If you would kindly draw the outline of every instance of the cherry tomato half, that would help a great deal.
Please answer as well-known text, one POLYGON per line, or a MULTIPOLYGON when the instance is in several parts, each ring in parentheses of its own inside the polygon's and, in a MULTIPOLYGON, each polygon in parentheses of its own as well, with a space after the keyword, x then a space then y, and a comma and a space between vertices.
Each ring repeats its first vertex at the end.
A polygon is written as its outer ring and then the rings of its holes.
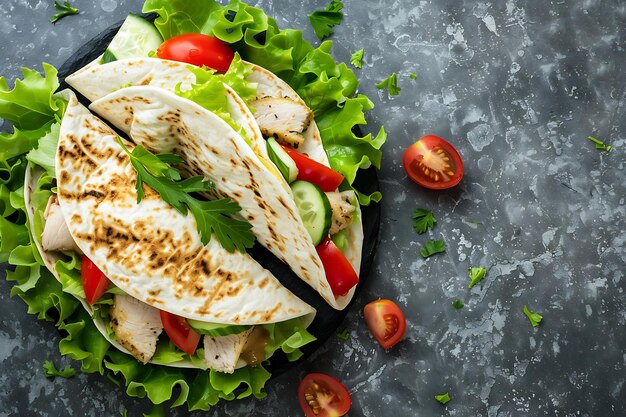
POLYGON ((102 295, 106 292, 109 286, 110 282, 109 280, 91 260, 87 257, 83 255, 81 262, 81 275, 83 287, 88 303, 93 304, 99 300, 102 295))
POLYGON ((344 179, 343 175, 324 165, 299 153, 289 146, 281 145, 290 157, 294 160, 299 172, 297 178, 299 180, 303 180, 314 184, 318 186, 325 192, 331 192, 336 190, 344 179))
POLYGON ((464 168, 462 160, 458 152, 450 143, 439 137, 432 135, 428 135, 423 137, 405 151, 403 158, 403 165, 406 172, 410 179, 418 184, 427 188, 437 190, 450 188, 457 185, 463 177, 464 172, 464 168))
POLYGON ((343 384, 331 376, 319 373, 312 373, 305 376, 299 385, 298 392, 298 398, 303 411, 307 417, 339 417, 344 415, 349 411, 351 404, 351 398, 349 392, 343 384))
POLYGON ((351 288, 358 284, 359 279, 353 267, 345 256, 328 236, 315 248, 322 262, 326 275, 327 280, 335 296, 341 296, 346 295, 351 288))
POLYGON ((160 313, 161 321, 165 331, 172 342, 180 349, 190 355, 194 354, 200 340, 201 335, 199 334, 189 326, 186 319, 177 315, 161 310, 160 313))
POLYGON ((222 72, 227 71, 234 57, 234 53, 230 48, 228 44, 216 38, 207 35, 196 33, 190 33, 173 37, 163 42, 157 50, 157 57, 164 59, 183 62, 198 66, 206 66, 222 72))
POLYGON ((364 314, 366 323, 371 332, 384 349, 388 349, 393 346, 401 340, 405 332, 406 326, 406 320, 404 315, 398 306, 392 301, 386 299, 382 299, 368 303, 364 308, 364 314))

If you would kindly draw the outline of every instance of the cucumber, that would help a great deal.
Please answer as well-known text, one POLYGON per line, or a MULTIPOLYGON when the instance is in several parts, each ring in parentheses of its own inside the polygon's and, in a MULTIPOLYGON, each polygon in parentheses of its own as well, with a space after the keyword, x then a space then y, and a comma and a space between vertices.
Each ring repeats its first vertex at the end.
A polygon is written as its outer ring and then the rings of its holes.
POLYGON ((147 57, 151 51, 155 51, 162 44, 163 39, 154 25, 140 17, 130 13, 104 53, 101 63, 105 63, 128 58, 132 58, 147 57))
POLYGON ((187 319, 188 324, 197 332, 200 334, 212 336, 212 337, 225 336, 233 334, 237 334, 247 330, 251 326, 243 325, 239 325, 221 324, 204 322, 196 320, 191 319, 187 319))
POLYGON ((311 183, 304 181, 296 181, 291 184, 291 188, 294 196, 295 203, 305 227, 309 233, 316 247, 323 239, 327 237, 331 226, 332 218, 332 210, 328 199, 324 192, 317 186, 311 183))
POLYGON ((284 150, 272 136, 267 141, 267 151, 270 159, 278 169, 289 184, 295 181, 298 175, 299 171, 294 161, 284 150))

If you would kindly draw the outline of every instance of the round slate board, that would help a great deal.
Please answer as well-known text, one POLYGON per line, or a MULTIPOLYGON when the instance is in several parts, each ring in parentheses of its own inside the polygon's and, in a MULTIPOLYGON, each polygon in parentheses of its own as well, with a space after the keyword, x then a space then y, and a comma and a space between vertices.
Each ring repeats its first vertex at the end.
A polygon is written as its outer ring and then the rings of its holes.
MULTIPOLYGON (((364 284, 371 270, 374 257, 378 245, 381 209, 379 204, 373 202, 370 206, 362 207, 362 217, 364 236, 361 267, 360 280, 351 303, 342 311, 335 310, 324 301, 319 294, 298 278, 289 268, 266 249, 257 244, 249 252, 262 266, 269 270, 288 288, 297 296, 312 306, 317 310, 316 318, 308 329, 318 340, 305 346, 302 350, 304 354, 298 361, 289 362, 283 352, 279 350, 271 358, 270 365, 266 367, 274 377, 292 368, 305 359, 323 344, 328 338, 337 333, 339 327, 364 284)), ((120 27, 123 22, 119 22, 85 44, 70 57, 59 69, 60 89, 70 88, 64 81, 67 76, 88 64, 103 53, 120 27)), ((366 170, 359 171, 354 184, 357 189, 367 195, 379 190, 376 168, 372 167, 366 170)), ((87 101, 79 95, 83 104, 88 105, 87 101)))

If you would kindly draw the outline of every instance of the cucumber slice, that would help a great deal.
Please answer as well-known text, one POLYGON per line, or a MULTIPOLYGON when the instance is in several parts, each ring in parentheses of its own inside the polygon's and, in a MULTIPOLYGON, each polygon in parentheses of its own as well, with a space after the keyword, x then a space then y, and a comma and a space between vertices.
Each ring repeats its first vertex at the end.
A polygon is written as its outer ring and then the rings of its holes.
POLYGON ((247 330, 251 326, 243 325, 239 325, 221 324, 204 322, 196 320, 191 319, 187 319, 188 324, 197 332, 200 334, 207 335, 215 337, 221 336, 225 336, 233 334, 237 334, 247 330))
POLYGON ((154 25, 140 17, 133 14, 129 14, 110 44, 103 56, 101 63, 105 63, 128 58, 132 58, 147 57, 151 51, 155 51, 162 43, 163 39, 154 25))
POLYGON ((291 183, 295 181, 298 175, 299 171, 294 161, 284 150, 272 136, 267 141, 267 150, 269 158, 276 166, 288 183, 291 183))
POLYGON ((309 233, 316 247, 323 239, 327 237, 331 226, 332 216, 332 210, 328 199, 324 192, 317 186, 311 183, 304 181, 296 181, 291 184, 291 188, 294 196, 295 202, 305 227, 309 233))

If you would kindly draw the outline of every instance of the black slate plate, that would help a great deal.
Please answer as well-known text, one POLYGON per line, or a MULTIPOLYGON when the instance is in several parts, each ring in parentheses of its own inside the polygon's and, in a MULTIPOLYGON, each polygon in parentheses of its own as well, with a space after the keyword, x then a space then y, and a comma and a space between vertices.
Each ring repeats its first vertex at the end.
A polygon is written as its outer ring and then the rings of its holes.
MULTIPOLYGON (((365 283, 371 270, 379 239, 380 215, 381 210, 379 204, 374 203, 367 207, 362 207, 362 219, 365 239, 363 247, 360 280, 352 301, 346 309, 338 311, 327 305, 319 294, 302 281, 284 264, 266 249, 257 244, 249 253, 262 265, 269 270, 288 288, 297 296, 317 309, 317 315, 309 330, 312 334, 316 336, 317 340, 303 348, 304 355, 297 362, 288 362, 281 350, 272 356, 268 370, 276 376, 292 368, 305 359, 317 349, 330 337, 335 335, 361 289, 365 283)), ((67 76, 83 67, 103 53, 123 22, 118 22, 85 44, 68 59, 61 67, 59 71, 59 76, 61 83, 61 89, 69 87, 64 81, 67 76)), ((361 170, 356 178, 355 186, 359 191, 369 194, 379 190, 378 180, 376 170, 372 167, 366 170, 361 170)), ((85 100, 81 100, 85 105, 89 103, 85 100)))

